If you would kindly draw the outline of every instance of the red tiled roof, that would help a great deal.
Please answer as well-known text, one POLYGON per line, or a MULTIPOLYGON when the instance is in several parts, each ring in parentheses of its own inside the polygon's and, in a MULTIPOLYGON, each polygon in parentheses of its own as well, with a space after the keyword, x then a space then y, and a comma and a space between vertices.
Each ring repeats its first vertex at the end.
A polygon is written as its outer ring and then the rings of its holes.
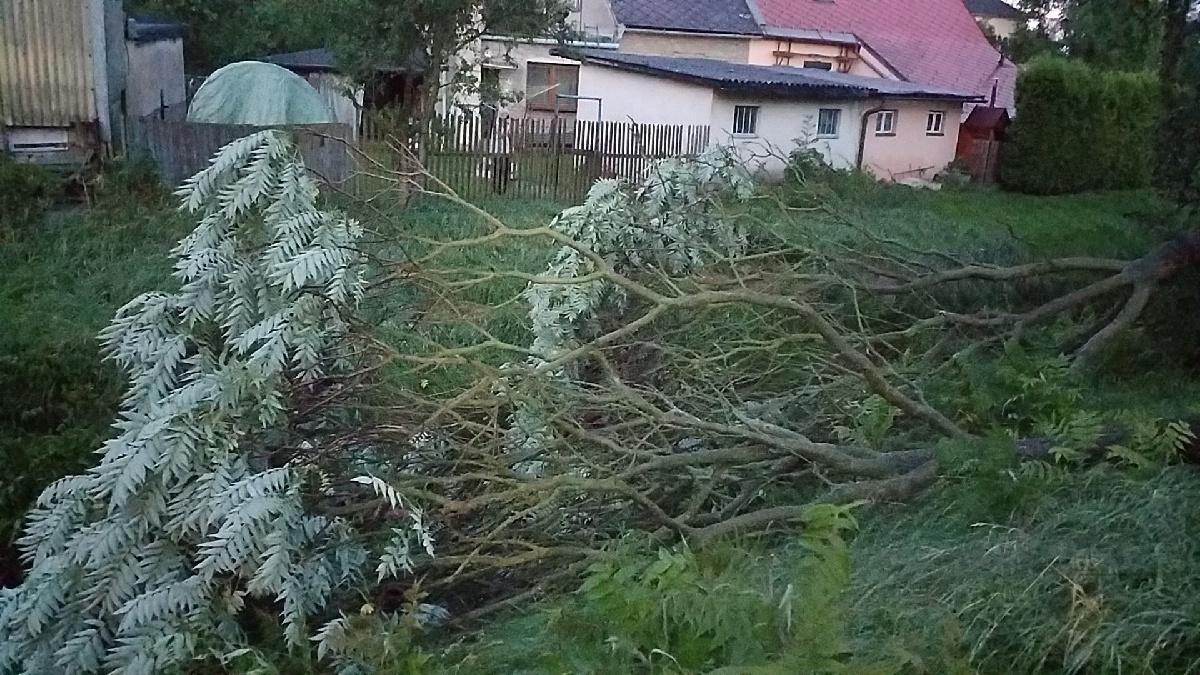
POLYGON ((970 91, 990 98, 994 81, 998 80, 997 105, 1012 109, 1017 68, 1002 57, 989 42, 961 0, 754 0, 765 33, 786 36, 789 31, 851 32, 907 80, 948 89, 970 91))

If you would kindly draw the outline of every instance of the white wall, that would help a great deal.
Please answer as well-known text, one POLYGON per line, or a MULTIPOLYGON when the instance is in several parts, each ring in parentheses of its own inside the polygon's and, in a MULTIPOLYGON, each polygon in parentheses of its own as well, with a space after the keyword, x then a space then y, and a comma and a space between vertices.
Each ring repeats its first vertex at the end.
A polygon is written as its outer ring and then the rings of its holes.
POLYGON ((801 146, 811 147, 819 151, 831 165, 837 168, 852 168, 856 161, 861 117, 864 107, 861 101, 805 101, 736 97, 717 95, 712 109, 711 124, 713 141, 734 147, 753 170, 772 176, 781 175, 789 153, 801 146), (759 105, 757 130, 753 136, 735 136, 732 132, 735 105, 759 105), (816 129, 819 112, 823 108, 842 110, 837 138, 817 138, 816 129))
MULTIPOLYGON (((701 125, 710 124, 714 95, 711 88, 594 65, 583 65, 580 72, 580 96, 599 96, 603 100, 602 113, 604 121, 633 121, 639 123, 701 125)), ((600 107, 593 101, 580 100, 578 120, 598 120, 601 113, 600 107)))
POLYGON ((896 132, 895 136, 880 136, 875 133, 875 115, 868 122, 868 131, 864 148, 863 168, 885 180, 899 180, 907 178, 931 179, 955 159, 962 107, 961 102, 933 101, 894 101, 883 104, 897 111, 896 132), (944 111, 944 130, 942 135, 929 135, 926 130, 929 111, 944 111))
POLYGON ((183 51, 183 41, 179 39, 143 42, 127 41, 128 75, 126 86, 126 98, 127 114, 132 118, 140 117, 154 113, 159 109, 161 100, 169 107, 186 101, 186 87, 183 51))
MULTIPOLYGON (((550 51, 558 45, 552 45, 487 39, 483 41, 484 59, 491 64, 504 64, 499 73, 500 87, 506 98, 510 103, 504 107, 504 112, 513 117, 554 117, 552 112, 526 110, 525 101, 528 67, 528 62, 554 63, 578 66, 578 62, 551 55, 550 51)), ((581 110, 588 107, 588 103, 581 101, 578 106, 581 110)))

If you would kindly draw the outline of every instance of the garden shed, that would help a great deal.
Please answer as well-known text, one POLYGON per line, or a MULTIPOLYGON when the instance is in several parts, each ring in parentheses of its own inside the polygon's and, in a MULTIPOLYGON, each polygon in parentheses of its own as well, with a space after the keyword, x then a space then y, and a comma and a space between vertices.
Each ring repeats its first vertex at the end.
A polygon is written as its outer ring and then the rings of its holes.
POLYGON ((996 178, 1001 144, 1004 140, 1011 118, 1006 108, 1000 107, 979 106, 974 108, 960 126, 960 131, 956 154, 957 161, 964 165, 973 179, 979 182, 993 182, 996 178))

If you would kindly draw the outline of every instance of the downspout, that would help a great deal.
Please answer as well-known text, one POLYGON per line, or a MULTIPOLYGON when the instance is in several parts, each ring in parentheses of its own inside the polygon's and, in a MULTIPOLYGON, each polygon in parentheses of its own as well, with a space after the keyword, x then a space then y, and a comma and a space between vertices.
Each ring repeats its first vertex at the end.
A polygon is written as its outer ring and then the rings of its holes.
POLYGON ((865 146, 867 135, 868 125, 868 121, 871 116, 886 109, 882 100, 879 103, 863 112, 860 121, 860 132, 856 159, 855 166, 856 170, 861 170, 863 165, 865 153, 865 146))

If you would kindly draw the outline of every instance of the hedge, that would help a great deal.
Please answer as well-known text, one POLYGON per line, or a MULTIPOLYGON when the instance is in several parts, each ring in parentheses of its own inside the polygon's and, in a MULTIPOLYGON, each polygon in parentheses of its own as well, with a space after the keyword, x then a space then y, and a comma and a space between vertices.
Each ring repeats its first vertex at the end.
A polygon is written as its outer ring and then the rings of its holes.
POLYGON ((1035 60, 1020 73, 1016 96, 1017 114, 1001 157, 1000 180, 1007 189, 1037 194, 1057 194, 1096 190, 1133 188, 1149 186, 1153 172, 1154 129, 1159 115, 1159 87, 1151 74, 1107 71, 1056 56, 1035 60))

